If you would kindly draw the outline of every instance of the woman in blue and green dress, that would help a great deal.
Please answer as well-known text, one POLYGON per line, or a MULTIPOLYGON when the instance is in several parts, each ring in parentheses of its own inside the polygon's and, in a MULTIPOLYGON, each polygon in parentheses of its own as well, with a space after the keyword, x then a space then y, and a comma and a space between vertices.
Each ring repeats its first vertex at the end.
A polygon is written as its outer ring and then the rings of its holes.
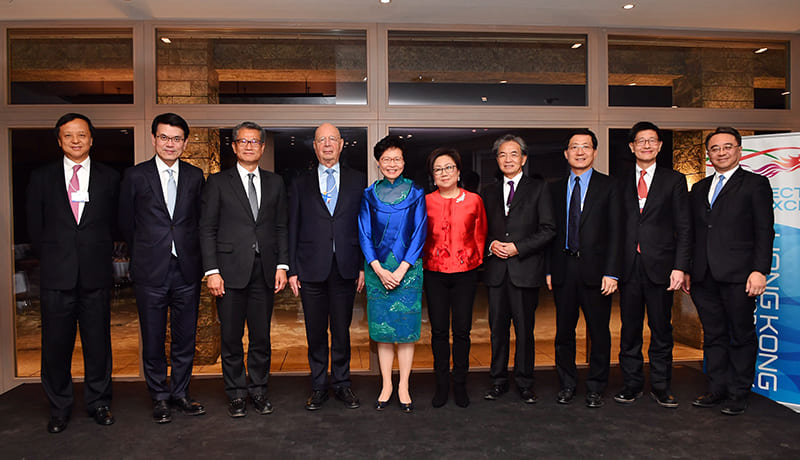
POLYGON ((391 376, 396 343, 400 377, 397 390, 401 411, 408 413, 414 411, 409 389, 409 381, 414 353, 414 344, 420 339, 421 313, 421 297, 423 284, 422 251, 424 246, 427 228, 426 204, 423 189, 402 175, 404 167, 403 144, 399 138, 387 136, 374 146, 374 155, 383 178, 374 183, 364 191, 359 218, 359 235, 361 247, 365 257, 365 273, 367 293, 367 309, 370 336, 377 344, 382 383, 382 387, 375 404, 376 410, 383 410, 389 403, 393 388, 391 376))

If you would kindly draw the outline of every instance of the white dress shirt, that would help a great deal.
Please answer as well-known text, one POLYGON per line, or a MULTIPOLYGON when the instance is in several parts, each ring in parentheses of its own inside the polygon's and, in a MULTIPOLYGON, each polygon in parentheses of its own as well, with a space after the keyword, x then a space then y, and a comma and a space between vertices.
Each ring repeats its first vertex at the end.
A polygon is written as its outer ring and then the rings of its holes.
MULTIPOLYGON (((77 173, 79 184, 79 191, 84 191, 87 193, 87 197, 86 201, 88 202, 89 181, 90 175, 90 158, 88 157, 80 164, 81 166, 77 173)), ((64 156, 64 162, 63 160, 67 196, 69 199, 70 183, 74 172, 73 167, 78 164, 69 159, 68 157, 64 156)), ((86 203, 82 201, 78 203, 78 223, 82 215, 86 203)))
MULTIPOLYGON (((715 171, 715 174, 710 187, 707 198, 710 205, 716 187, 719 182, 720 173, 715 171)), ((722 189, 719 191, 721 192, 727 184, 731 177, 736 171, 740 167, 737 163, 737 166, 730 170, 722 174, 725 178, 722 185, 722 189)))
POLYGON ((510 191, 510 186, 507 182, 512 181, 514 184, 514 190, 515 194, 517 193, 520 181, 524 173, 520 172, 519 174, 510 179, 503 175, 503 194, 504 202, 503 200, 504 208, 504 212, 507 216, 510 207, 508 203, 508 198, 510 191))
MULTIPOLYGON (((649 195, 649 192, 656 167, 656 163, 655 162, 647 168, 644 169, 645 172, 644 179, 649 195)), ((638 184, 642 169, 637 163, 636 168, 635 186, 638 192, 638 184)), ((639 198, 639 209, 642 210, 646 203, 646 198, 639 198)))

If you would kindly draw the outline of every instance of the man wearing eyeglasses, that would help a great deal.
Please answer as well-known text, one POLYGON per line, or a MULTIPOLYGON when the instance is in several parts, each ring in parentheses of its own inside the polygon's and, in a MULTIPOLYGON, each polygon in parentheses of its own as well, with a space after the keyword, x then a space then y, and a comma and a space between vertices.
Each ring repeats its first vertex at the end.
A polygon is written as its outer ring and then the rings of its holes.
POLYGON ((534 324, 539 288, 543 284, 545 272, 545 249, 555 234, 555 224, 548 188, 541 178, 524 174, 522 169, 528 159, 526 143, 520 137, 509 134, 496 139, 493 148, 502 178, 500 182, 487 186, 482 195, 486 211, 488 227, 485 263, 485 281, 488 291, 492 354, 490 371, 491 385, 484 395, 485 400, 496 400, 510 388, 508 371, 510 326, 513 320, 516 338, 514 360, 514 380, 521 399, 529 405, 537 402, 533 376, 535 351, 534 324))
POLYGON ((624 175, 621 184, 624 238, 620 290, 620 302, 621 332, 619 360, 624 380, 623 388, 613 396, 618 404, 631 404, 641 397, 644 384, 643 355, 643 323, 646 310, 650 336, 649 351, 651 396, 661 407, 674 408, 679 404, 671 390, 671 378, 673 342, 671 316, 674 292, 683 287, 684 275, 689 269, 691 238, 691 212, 689 208, 687 184, 684 175, 667 167, 655 164, 662 144, 660 128, 649 122, 638 122, 629 131, 629 147, 635 159, 635 166, 624 175))
POLYGON ((313 146, 318 162, 317 166, 299 175, 291 184, 289 196, 289 249, 290 261, 289 284, 295 296, 301 295, 308 345, 308 358, 311 371, 312 392, 306 402, 306 410, 318 410, 329 397, 329 387, 333 388, 336 398, 352 409, 360 407, 360 400, 351 389, 350 370, 350 329, 355 294, 364 288, 363 258, 358 239, 358 216, 362 194, 366 184, 366 175, 343 164, 340 160, 344 142, 338 129, 330 123, 325 123, 316 128, 313 146), (331 374, 328 380, 329 354, 331 362, 331 374), (328 344, 328 330, 330 326, 330 354, 328 344))
POLYGON ((216 297, 221 330, 222 371, 226 394, 229 398, 228 415, 233 418, 246 417, 246 399, 249 395, 255 411, 260 414, 269 414, 274 409, 266 394, 271 360, 270 327, 274 295, 286 286, 289 259, 287 232, 287 199, 283 181, 279 176, 258 166, 264 151, 265 131, 257 123, 247 121, 239 124, 232 130, 232 146, 237 158, 236 166, 210 176, 202 193, 200 228, 200 246, 209 292, 216 297), (246 371, 242 339, 246 322, 249 334, 249 342, 246 371))
POLYGON ((569 176, 550 184, 556 223, 556 236, 550 247, 547 286, 553 291, 556 308, 555 360, 560 387, 556 400, 558 404, 570 404, 574 399, 577 383, 575 328, 582 310, 591 341, 589 356, 589 372, 585 384, 587 392, 584 403, 590 408, 601 408, 604 404, 602 397, 608 383, 611 340, 609 327, 612 295, 617 290, 621 241, 621 208, 616 180, 592 168, 597 154, 597 136, 587 128, 573 132, 566 143, 564 154, 570 169, 569 176))
POLYGON ((721 412, 727 415, 737 415, 746 411, 748 395, 754 379, 757 354, 757 337, 753 317, 756 297, 764 293, 771 266, 774 234, 774 221, 772 191, 767 178, 745 170, 739 164, 742 150, 740 134, 735 128, 719 127, 705 138, 707 154, 716 172, 694 185, 690 194, 690 200, 695 226, 694 246, 690 284, 687 276, 685 288, 691 295, 699 314, 704 334, 704 352, 709 390, 692 401, 695 407, 710 408, 722 403, 721 412))
POLYGON ((130 273, 136 295, 141 331, 143 368, 148 391, 154 403, 153 420, 158 424, 172 421, 171 407, 189 415, 201 415, 205 413, 203 405, 191 399, 188 392, 195 351, 195 341, 202 270, 198 232, 200 213, 200 197, 204 182, 202 170, 180 159, 189 142, 189 126, 183 118, 173 112, 156 116, 151 125, 152 142, 156 156, 125 171, 121 187, 119 206, 119 223, 130 252, 130 273), (171 374, 168 381, 165 342, 168 314, 170 321, 170 356, 171 374))

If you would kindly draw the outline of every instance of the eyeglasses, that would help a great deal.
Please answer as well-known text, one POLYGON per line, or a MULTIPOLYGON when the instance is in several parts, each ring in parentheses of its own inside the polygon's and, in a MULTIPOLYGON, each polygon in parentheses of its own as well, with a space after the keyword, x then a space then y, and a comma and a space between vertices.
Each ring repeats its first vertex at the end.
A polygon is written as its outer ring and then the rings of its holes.
POLYGON ((508 152, 510 153, 505 152, 497 153, 497 157, 501 159, 505 159, 507 158, 512 159, 516 159, 520 158, 521 154, 518 152, 508 152))
POLYGON ((456 165, 452 164, 450 165, 433 169, 433 175, 435 176, 439 176, 444 174, 445 173, 450 174, 454 173, 457 168, 456 165))
POLYGON ((647 144, 652 145, 656 145, 660 142, 658 139, 654 138, 651 138, 647 139, 635 139, 634 144, 640 147, 641 147, 647 144))
POLYGON ((262 144, 263 142, 259 139, 236 139, 238 140, 233 141, 243 147, 248 145, 249 144, 254 147, 255 147, 262 144))
POLYGON ((722 150, 726 153, 730 153, 732 151, 737 147, 739 147, 740 146, 728 143, 721 146, 717 145, 712 146, 708 149, 709 153, 715 154, 719 154, 722 150))
POLYGON ((382 158, 380 159, 380 163, 385 165, 394 164, 403 164, 404 162, 403 158, 401 157, 395 157, 391 158, 382 158))
POLYGON ((573 153, 576 153, 580 151, 583 152, 592 152, 595 148, 591 145, 573 145, 568 147, 568 150, 573 153))
POLYGON ((170 141, 172 141, 177 144, 184 142, 184 138, 180 136, 172 136, 174 137, 167 136, 163 134, 161 134, 155 137, 163 143, 166 143, 170 141))
POLYGON ((336 143, 343 138, 336 136, 322 136, 320 137, 315 139, 316 143, 323 144, 328 140, 332 143, 336 143))

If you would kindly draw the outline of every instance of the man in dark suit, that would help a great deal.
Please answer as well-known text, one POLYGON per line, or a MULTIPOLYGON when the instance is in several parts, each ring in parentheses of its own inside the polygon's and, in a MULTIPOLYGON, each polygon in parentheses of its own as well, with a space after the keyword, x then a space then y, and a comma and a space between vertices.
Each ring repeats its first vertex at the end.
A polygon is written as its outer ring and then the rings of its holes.
POLYGON ((586 382, 587 394, 585 402, 588 408, 598 408, 603 406, 602 394, 607 386, 609 372, 611 339, 609 328, 612 295, 617 289, 621 239, 621 210, 618 187, 613 179, 593 169, 593 163, 597 154, 597 136, 587 128, 573 132, 563 151, 571 170, 569 176, 550 185, 556 224, 556 236, 550 247, 548 286, 554 293, 557 327, 555 342, 556 366, 561 388, 557 396, 557 403, 567 404, 573 401, 577 382, 575 329, 579 318, 579 309, 583 311, 591 343, 589 375, 586 382))
POLYGON ((488 231, 485 264, 485 282, 488 287, 489 317, 492 350, 490 376, 492 383, 483 398, 494 401, 509 389, 508 369, 510 324, 513 319, 516 338, 514 365, 515 382, 523 402, 533 404, 538 400, 533 388, 534 357, 535 353, 534 323, 539 291, 545 276, 545 249, 555 234, 553 213, 548 190, 544 180, 523 174, 523 165, 528 161, 526 143, 518 136, 504 135, 495 142, 493 148, 499 168, 503 175, 501 182, 487 186, 482 195, 487 215, 488 231))
POLYGON ((153 119, 151 133, 156 155, 151 159, 126 170, 121 187, 119 213, 120 227, 128 244, 131 257, 130 273, 134 284, 141 328, 143 367, 148 390, 154 403, 153 418, 156 423, 167 423, 171 421, 170 403, 189 416, 205 414, 204 406, 188 397, 188 388, 192 371, 202 269, 199 244, 198 228, 200 212, 200 199, 204 178, 202 170, 179 159, 188 144, 189 128, 185 120, 175 113, 164 113, 153 119), (170 319, 171 342, 170 350, 171 378, 167 382, 167 360, 165 354, 165 341, 168 310, 170 319))
POLYGON ((293 181, 289 195, 289 251, 290 259, 289 284, 295 296, 301 293, 308 345, 308 358, 311 371, 312 393, 306 402, 306 410, 318 410, 328 398, 328 326, 330 323, 331 384, 337 398, 350 408, 358 408, 361 403, 351 388, 350 371, 350 329, 355 293, 364 289, 363 258, 358 239, 358 215, 366 178, 364 174, 341 164, 339 160, 344 142, 338 129, 330 123, 324 123, 316 129, 313 147, 319 163, 317 167, 303 173, 293 181))
POLYGON ((704 351, 708 381, 708 391, 694 400, 693 405, 699 407, 713 407, 722 401, 722 413, 737 416, 745 411, 749 392, 754 379, 757 354, 757 337, 753 317, 756 297, 764 293, 766 280, 771 268, 774 233, 774 221, 772 191, 768 179, 745 170, 739 164, 742 149, 740 134, 734 128, 720 127, 706 137, 705 144, 708 156, 716 173, 695 184, 690 194, 691 208, 695 224, 694 246, 690 286, 688 276, 686 285, 698 310, 704 333, 704 351))
POLYGON ((638 122, 629 131, 629 146, 635 157, 635 168, 623 176, 621 185, 624 239, 620 291, 621 336, 619 359, 625 385, 613 398, 619 404, 633 403, 641 396, 644 383, 642 344, 643 321, 646 309, 650 336, 649 352, 651 396, 661 407, 676 408, 678 403, 670 388, 671 380, 673 340, 672 334, 671 315, 674 292, 683 287, 685 273, 689 269, 691 237, 691 214, 688 203, 688 192, 685 177, 679 172, 656 165, 656 158, 662 147, 661 133, 657 126, 649 122, 638 122))
POLYGON ((51 434, 66 430, 74 401, 71 365, 77 327, 80 331, 83 352, 85 400, 87 411, 99 425, 110 425, 115 422, 110 408, 112 394, 111 385, 112 361, 110 337, 110 299, 112 280, 113 229, 119 189, 119 174, 109 167, 90 159, 89 154, 95 130, 88 117, 76 113, 67 113, 56 122, 55 133, 64 155, 62 159, 37 169, 32 173, 27 193, 27 210, 29 237, 40 258, 41 282, 42 355, 41 381, 50 403, 50 418, 47 428, 51 434))
POLYGON ((200 226, 200 244, 204 268, 210 293, 216 297, 221 330, 222 369, 226 393, 229 399, 228 414, 234 418, 246 416, 245 398, 249 395, 258 414, 270 414, 274 408, 266 395, 271 360, 270 327, 274 294, 285 288, 289 261, 287 231, 287 199, 283 181, 280 176, 257 167, 264 150, 265 132, 256 122, 242 122, 234 128, 232 146, 237 158, 237 166, 210 176, 203 190, 200 226), (247 368, 245 372, 242 338, 246 321, 249 334, 247 368))

